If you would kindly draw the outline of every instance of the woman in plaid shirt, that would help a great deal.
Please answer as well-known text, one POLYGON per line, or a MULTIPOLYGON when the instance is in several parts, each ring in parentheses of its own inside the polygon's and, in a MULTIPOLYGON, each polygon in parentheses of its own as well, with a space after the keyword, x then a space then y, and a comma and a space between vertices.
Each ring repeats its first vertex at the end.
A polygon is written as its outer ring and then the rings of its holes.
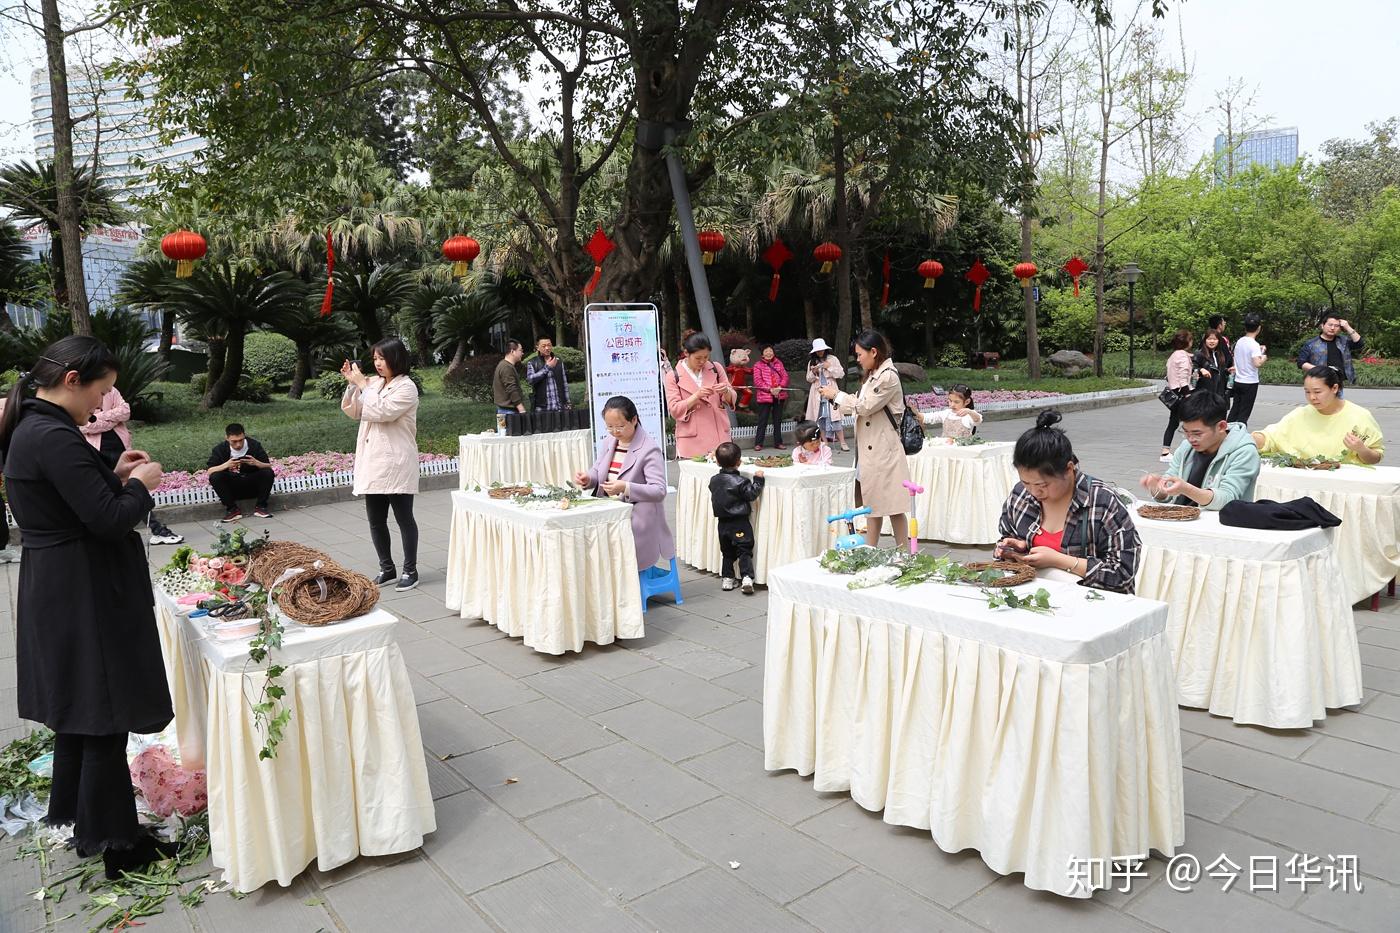
POLYGON ((1069 437, 1055 425, 1062 419, 1057 411, 1041 412, 1034 428, 1023 433, 1017 442, 1012 459, 1020 478, 1004 505, 999 528, 1002 538, 996 547, 995 556, 1021 560, 1037 568, 1057 568, 1082 578, 1081 586, 1132 594, 1140 541, 1129 512, 1112 488, 1080 471, 1069 437))

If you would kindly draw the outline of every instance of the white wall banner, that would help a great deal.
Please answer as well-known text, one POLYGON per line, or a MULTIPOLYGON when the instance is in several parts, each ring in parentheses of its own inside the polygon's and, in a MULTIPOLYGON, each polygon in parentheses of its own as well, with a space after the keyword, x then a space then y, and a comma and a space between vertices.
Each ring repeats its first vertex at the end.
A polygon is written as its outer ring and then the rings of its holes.
POLYGON ((595 452, 607 433, 602 411, 606 401, 616 395, 627 396, 636 405, 642 427, 665 451, 665 410, 662 393, 658 331, 659 322, 657 308, 653 303, 592 303, 585 308, 589 399, 595 437, 595 452))

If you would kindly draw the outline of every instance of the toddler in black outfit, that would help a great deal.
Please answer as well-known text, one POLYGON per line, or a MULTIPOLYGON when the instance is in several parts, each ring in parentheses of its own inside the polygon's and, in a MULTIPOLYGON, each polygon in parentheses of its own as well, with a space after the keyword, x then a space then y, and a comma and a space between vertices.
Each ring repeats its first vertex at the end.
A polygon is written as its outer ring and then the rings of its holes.
POLYGON ((764 486, 763 470, 757 470, 752 481, 739 474, 740 449, 730 441, 716 447, 715 456, 721 471, 709 481, 713 510, 720 523, 718 527, 722 557, 722 590, 731 591, 735 588, 735 565, 736 561, 742 581, 742 591, 746 596, 754 593, 753 572, 754 533, 750 519, 752 502, 758 498, 764 486))

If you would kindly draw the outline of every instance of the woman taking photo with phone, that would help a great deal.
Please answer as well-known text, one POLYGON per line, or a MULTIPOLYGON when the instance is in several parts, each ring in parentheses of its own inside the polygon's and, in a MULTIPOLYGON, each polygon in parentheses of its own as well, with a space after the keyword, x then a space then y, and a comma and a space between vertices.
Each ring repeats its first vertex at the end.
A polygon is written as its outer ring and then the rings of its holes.
POLYGON ((394 337, 379 341, 371 348, 376 375, 367 378, 356 363, 346 361, 340 370, 348 383, 340 406, 348 416, 360 422, 356 446, 353 494, 364 497, 372 541, 381 567, 375 581, 380 587, 397 580, 397 592, 416 588, 419 581, 416 565, 418 530, 413 513, 413 501, 419 486, 418 449, 416 439, 416 414, 419 402, 417 387, 409 377, 410 357, 401 339, 394 337), (404 553, 403 574, 398 576, 392 556, 387 518, 391 508, 399 528, 404 553))

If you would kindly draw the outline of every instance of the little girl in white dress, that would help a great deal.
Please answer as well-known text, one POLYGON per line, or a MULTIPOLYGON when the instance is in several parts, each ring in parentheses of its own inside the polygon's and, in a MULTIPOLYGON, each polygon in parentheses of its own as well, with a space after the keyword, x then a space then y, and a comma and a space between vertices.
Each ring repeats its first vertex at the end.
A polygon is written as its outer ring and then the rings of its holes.
POLYGON ((971 390, 967 385, 959 384, 949 388, 947 395, 948 407, 923 413, 922 418, 925 425, 942 424, 942 437, 954 439, 971 437, 983 419, 982 415, 975 410, 971 390))

